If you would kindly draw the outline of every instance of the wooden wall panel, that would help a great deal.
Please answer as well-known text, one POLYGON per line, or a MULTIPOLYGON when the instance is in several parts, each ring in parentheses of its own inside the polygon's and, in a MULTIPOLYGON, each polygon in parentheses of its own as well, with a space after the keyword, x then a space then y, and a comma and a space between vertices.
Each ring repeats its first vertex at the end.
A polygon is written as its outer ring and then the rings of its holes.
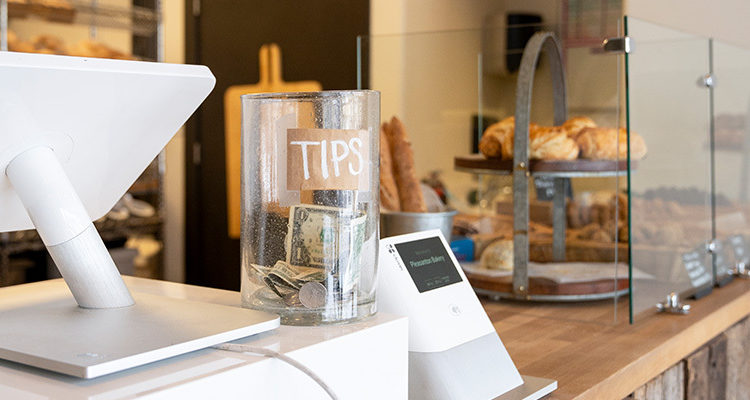
POLYGON ((624 399, 631 400, 717 400, 721 399, 750 400, 750 349, 750 318, 746 318, 707 343, 682 361, 673 366, 635 391, 624 399))

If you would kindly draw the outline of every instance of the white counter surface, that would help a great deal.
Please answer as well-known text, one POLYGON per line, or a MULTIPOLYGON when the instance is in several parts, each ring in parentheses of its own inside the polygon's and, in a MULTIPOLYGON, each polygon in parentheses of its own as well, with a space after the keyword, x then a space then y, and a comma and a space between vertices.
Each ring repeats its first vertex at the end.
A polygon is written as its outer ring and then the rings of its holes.
MULTIPOLYGON (((88 380, 80 379, 0 360, 0 399, 116 399, 141 398, 156 399, 179 398, 183 399, 198 398, 274 398, 327 399, 327 395, 312 379, 282 361, 259 356, 209 349, 205 349, 115 374, 88 380)), ((408 324, 406 318, 382 314, 354 324, 318 327, 297 327, 283 326, 273 331, 253 336, 234 342, 269 348, 285 354, 304 364, 316 373, 343 399, 398 399, 407 397, 408 357, 408 324)), ((240 305, 240 293, 139 278, 126 277, 125 281, 131 291, 236 306, 240 305)))

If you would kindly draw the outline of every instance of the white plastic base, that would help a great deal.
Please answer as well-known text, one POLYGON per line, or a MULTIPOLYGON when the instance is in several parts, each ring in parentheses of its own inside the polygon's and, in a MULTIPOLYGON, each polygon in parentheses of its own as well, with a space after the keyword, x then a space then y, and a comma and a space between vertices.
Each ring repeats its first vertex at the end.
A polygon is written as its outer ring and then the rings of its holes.
POLYGON ((510 391, 523 383, 515 369, 511 370, 507 363, 507 354, 497 334, 493 332, 444 351, 434 352, 409 352, 409 399, 447 400, 463 398, 472 399, 483 399, 494 398, 510 391))
POLYGON ((138 302, 134 307, 114 309, 85 309, 78 307, 69 294, 62 280, 52 280, 0 289, 0 358, 83 378, 92 378, 120 371, 277 328, 279 324, 279 316, 253 310, 141 293, 136 294, 138 302))

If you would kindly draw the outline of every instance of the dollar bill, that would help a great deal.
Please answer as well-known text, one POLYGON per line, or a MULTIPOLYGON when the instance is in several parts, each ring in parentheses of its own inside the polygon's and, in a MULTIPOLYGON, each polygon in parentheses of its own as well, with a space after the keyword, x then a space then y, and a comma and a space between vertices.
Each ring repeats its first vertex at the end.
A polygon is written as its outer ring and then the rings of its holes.
POLYGON ((326 278, 326 273, 318 268, 313 268, 291 265, 285 261, 279 260, 271 267, 263 266, 255 264, 250 264, 250 269, 258 280, 268 287, 276 294, 280 297, 286 299, 290 298, 292 294, 298 292, 303 285, 308 282, 323 282, 326 278))
POLYGON ((360 260, 365 233, 366 217, 363 213, 348 209, 315 205, 300 205, 290 207, 290 219, 286 242, 287 260, 289 264, 320 269, 325 274, 333 275, 333 281, 341 287, 329 288, 337 292, 346 292, 352 290, 355 286, 359 276, 360 260))

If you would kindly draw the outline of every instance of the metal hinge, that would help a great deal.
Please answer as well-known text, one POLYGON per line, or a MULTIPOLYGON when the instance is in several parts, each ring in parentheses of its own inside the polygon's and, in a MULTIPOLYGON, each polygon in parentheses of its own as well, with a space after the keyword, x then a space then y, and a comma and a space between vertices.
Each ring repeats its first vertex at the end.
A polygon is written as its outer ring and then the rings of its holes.
POLYGON ((709 241, 706 245, 706 249, 707 253, 711 254, 716 253, 717 250, 719 246, 719 245, 716 239, 709 241))
POLYGON ((714 87, 716 82, 714 76, 710 73, 708 73, 698 78, 697 83, 699 87, 703 87, 710 88, 714 87))
POLYGON ((624 36, 622 37, 618 37, 606 38, 602 43, 602 47, 605 52, 616 53, 630 53, 632 49, 632 39, 628 36, 624 36))
POLYGON ((731 273, 735 276, 745 279, 750 279, 750 269, 746 263, 740 260, 732 270, 731 273))

